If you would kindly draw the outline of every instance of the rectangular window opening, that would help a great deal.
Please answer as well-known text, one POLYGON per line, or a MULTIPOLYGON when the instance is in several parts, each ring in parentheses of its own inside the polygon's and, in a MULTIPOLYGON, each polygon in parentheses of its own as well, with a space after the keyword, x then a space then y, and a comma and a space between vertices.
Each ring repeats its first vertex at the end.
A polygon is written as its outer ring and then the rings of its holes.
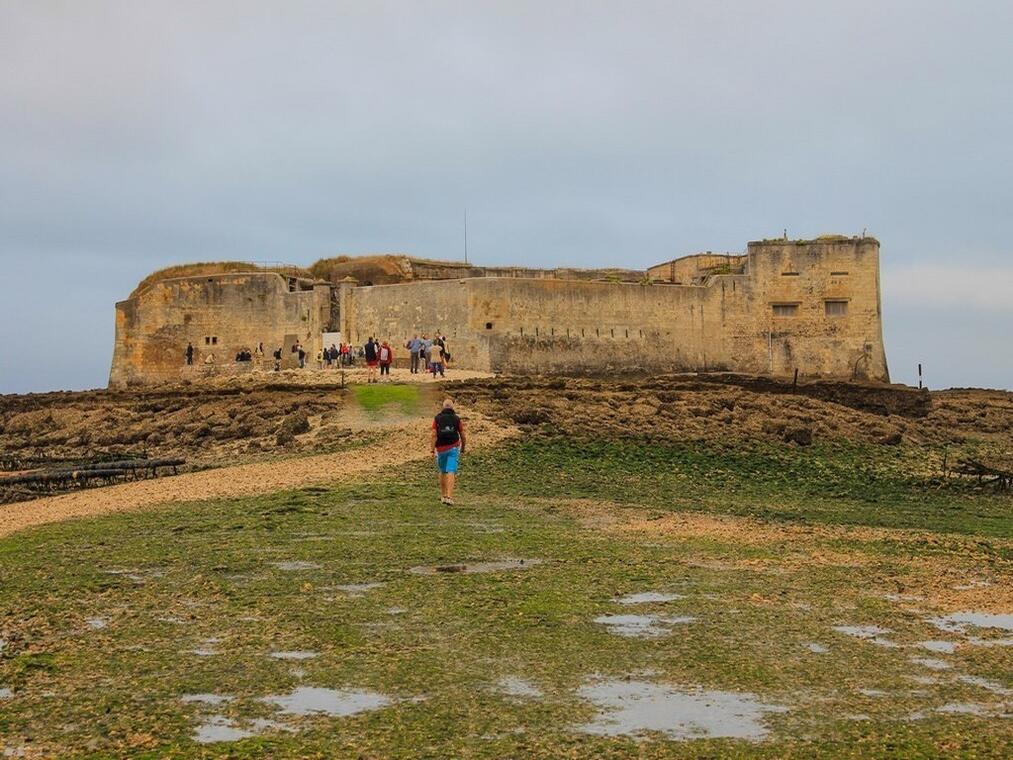
POLYGON ((796 302, 792 304, 773 304, 773 316, 778 317, 793 317, 797 316, 799 310, 799 306, 796 302))
POLYGON ((492 330, 493 328, 493 324, 492 322, 489 322, 485 323, 485 329, 488 330, 492 330))
POLYGON ((844 300, 829 300, 825 302, 825 314, 829 317, 847 316, 848 302, 844 300))

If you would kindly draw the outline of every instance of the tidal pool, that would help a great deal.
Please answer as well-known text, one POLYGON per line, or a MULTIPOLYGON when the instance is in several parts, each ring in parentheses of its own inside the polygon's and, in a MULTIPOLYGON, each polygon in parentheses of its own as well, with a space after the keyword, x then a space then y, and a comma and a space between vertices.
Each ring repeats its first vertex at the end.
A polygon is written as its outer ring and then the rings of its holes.
POLYGON ((327 688, 302 686, 287 694, 263 697, 262 701, 274 705, 286 713, 299 715, 323 714, 341 717, 378 709, 388 706, 392 700, 383 694, 366 690, 344 689, 339 690, 327 688))
POLYGON ((964 611, 929 619, 928 621, 941 630, 949 632, 964 632, 969 625, 980 628, 993 628, 1013 632, 1013 614, 996 614, 980 612, 964 611))
POLYGON ((232 696, 209 693, 196 693, 192 694, 185 694, 181 695, 180 700, 184 703, 194 703, 212 705, 217 705, 230 702, 234 699, 232 696))
POLYGON ((541 689, 531 682, 522 678, 513 676, 509 676, 500 679, 496 685, 496 690, 503 695, 514 697, 529 698, 539 698, 543 696, 541 689))
POLYGON ((305 562, 299 559, 286 562, 272 562, 271 564, 280 570, 319 570, 321 566, 314 562, 305 562))
POLYGON ((762 702, 753 694, 678 687, 641 681, 608 680, 585 685, 579 689, 579 695, 599 708, 599 713, 591 722, 577 727, 582 732, 605 736, 638 736, 652 732, 662 733, 670 739, 684 740, 716 737, 761 740, 769 733, 763 719, 770 713, 783 712, 785 708, 762 702))
POLYGON ((222 716, 215 715, 210 717, 195 729, 194 740, 199 743, 206 744, 221 742, 230 742, 254 736, 255 732, 239 728, 230 720, 222 716))
POLYGON ((269 657, 281 660, 306 660, 315 658, 319 656, 318 652, 306 650, 295 650, 291 651, 277 651, 269 653, 269 657))
POLYGON ((593 622, 607 626, 609 632, 619 636, 653 638, 669 635, 672 631, 670 626, 695 622, 695 617, 687 616, 676 617, 656 615, 627 615, 605 615, 595 618, 593 622))
POLYGON ((499 560, 431 566, 427 565, 411 567, 408 571, 413 574, 426 575, 461 573, 468 574, 527 569, 542 562, 542 559, 503 559, 499 560))
POLYGON ((664 603, 683 598, 685 597, 680 594, 650 591, 644 592, 629 594, 615 600, 618 604, 630 605, 656 603, 664 603))

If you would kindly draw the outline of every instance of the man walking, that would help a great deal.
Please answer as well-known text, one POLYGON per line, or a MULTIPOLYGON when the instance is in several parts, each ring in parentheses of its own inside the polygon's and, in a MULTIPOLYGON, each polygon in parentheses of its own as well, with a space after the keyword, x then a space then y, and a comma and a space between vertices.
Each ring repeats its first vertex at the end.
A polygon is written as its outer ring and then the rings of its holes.
POLYGON ((463 423, 454 410, 451 398, 446 398, 443 403, 443 408, 434 418, 431 436, 431 453, 435 456, 438 469, 441 494, 441 503, 453 506, 453 495, 459 458, 464 452, 466 441, 463 423))
POLYGON ((185 353, 186 361, 187 366, 192 366, 193 362, 194 350, 192 343, 188 342, 188 345, 185 353))

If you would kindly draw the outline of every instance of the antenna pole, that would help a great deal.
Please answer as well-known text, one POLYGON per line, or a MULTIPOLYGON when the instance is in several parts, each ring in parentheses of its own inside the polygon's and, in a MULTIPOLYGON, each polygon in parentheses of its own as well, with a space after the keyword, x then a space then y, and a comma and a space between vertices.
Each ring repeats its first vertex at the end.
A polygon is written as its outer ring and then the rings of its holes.
POLYGON ((467 228, 467 210, 465 207, 464 214, 464 259, 465 263, 468 263, 468 251, 467 228))

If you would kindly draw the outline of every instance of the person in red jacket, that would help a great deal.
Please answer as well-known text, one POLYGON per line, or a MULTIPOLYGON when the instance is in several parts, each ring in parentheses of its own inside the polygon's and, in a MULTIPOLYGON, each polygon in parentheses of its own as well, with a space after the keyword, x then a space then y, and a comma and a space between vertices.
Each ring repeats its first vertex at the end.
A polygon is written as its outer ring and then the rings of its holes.
POLYGON ((381 378, 386 375, 388 383, 390 379, 390 368, 393 361, 393 350, 388 341, 384 340, 381 344, 378 353, 378 360, 381 378))

